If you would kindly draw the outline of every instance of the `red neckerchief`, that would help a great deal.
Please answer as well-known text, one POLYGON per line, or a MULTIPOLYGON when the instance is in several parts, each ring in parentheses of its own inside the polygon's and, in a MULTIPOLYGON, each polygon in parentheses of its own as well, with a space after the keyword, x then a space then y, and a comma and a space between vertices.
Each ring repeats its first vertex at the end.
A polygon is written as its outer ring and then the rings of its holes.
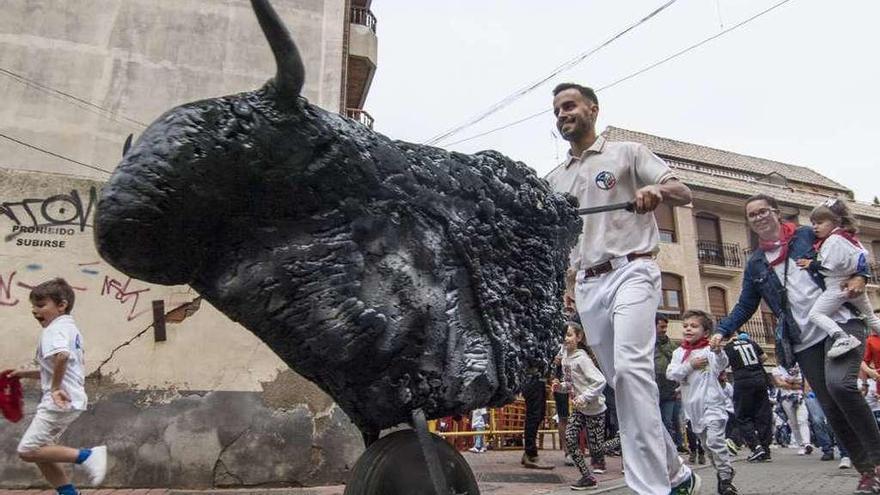
POLYGON ((850 232, 839 227, 836 227, 826 238, 818 239, 816 240, 813 246, 815 251, 818 252, 825 241, 833 235, 839 235, 844 238, 850 242, 855 246, 860 248, 862 247, 858 239, 858 237, 850 232))
POLYGON ((779 240, 773 241, 759 241, 759 248, 766 253, 766 252, 775 250, 781 248, 779 256, 770 262, 770 267, 780 264, 787 258, 788 252, 788 243, 793 236, 797 227, 794 223, 784 222, 780 224, 779 240))
POLYGON ((703 337, 696 342, 692 344, 684 340, 681 342, 681 346, 685 351, 682 358, 682 362, 685 362, 693 350, 704 348, 709 346, 709 340, 707 337, 703 337))

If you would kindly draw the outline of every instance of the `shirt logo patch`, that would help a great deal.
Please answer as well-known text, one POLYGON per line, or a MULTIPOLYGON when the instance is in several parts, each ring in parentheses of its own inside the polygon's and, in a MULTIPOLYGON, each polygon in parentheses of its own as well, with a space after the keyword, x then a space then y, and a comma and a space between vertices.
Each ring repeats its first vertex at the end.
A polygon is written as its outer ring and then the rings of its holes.
POLYGON ((615 186, 617 181, 615 176, 611 172, 607 171, 603 171, 596 175, 595 181, 597 185, 600 189, 606 190, 610 190, 615 186))

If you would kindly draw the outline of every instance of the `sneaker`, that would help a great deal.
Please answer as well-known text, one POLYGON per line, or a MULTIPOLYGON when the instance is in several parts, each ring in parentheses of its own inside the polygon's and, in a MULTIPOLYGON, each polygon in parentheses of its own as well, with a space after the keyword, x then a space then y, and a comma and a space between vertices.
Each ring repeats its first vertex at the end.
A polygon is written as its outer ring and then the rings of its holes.
POLYGON ((857 348, 861 345, 860 341, 855 337, 847 334, 836 339, 827 353, 828 357, 833 359, 841 356, 857 348))
POLYGON ((476 453, 481 453, 482 451, 482 450, 476 447, 472 447, 468 449, 469 452, 476 453))
POLYGON ((727 438, 729 439, 726 439, 726 446, 728 451, 732 456, 736 456, 738 453, 739 449, 735 442, 731 439, 727 438))
POLYGON ((858 484, 856 490, 852 493, 859 494, 871 494, 880 492, 880 482, 873 473, 863 473, 858 484))
POLYGON ((690 475, 686 480, 672 488, 669 495, 694 495, 698 494, 701 487, 701 479, 697 473, 691 471, 690 475))
POLYGON ((759 462, 764 461, 767 457, 767 451, 763 447, 757 446, 747 458, 747 462, 759 462))
POLYGON ((565 454, 564 459, 564 464, 567 466, 574 466, 575 464, 573 460, 569 454, 565 454))
POLYGON ((807 453, 806 448, 804 447, 798 448, 797 455, 802 456, 806 455, 807 453))
POLYGON ((591 471, 596 474, 604 474, 607 470, 605 461, 595 461, 590 463, 591 471))
POLYGON ((728 479, 722 479, 718 478, 718 487, 717 491, 719 495, 738 495, 739 493, 735 486, 732 484, 732 480, 728 479))
POLYGON ((542 464, 537 456, 530 456, 525 453, 524 452, 520 463, 526 468, 533 469, 549 470, 555 468, 555 466, 551 465, 542 464))
POLYGON ((587 475, 582 477, 575 483, 569 486, 571 489, 577 491, 592 490, 598 488, 598 481, 593 475, 587 475))
POLYGON ((107 465, 107 446, 92 447, 90 456, 80 465, 87 475, 89 480, 89 484, 93 487, 100 485, 105 478, 107 465))
POLYGON ((804 446, 805 455, 811 455, 814 449, 812 445, 810 444, 808 444, 804 446))
POLYGON ((824 452, 819 460, 824 461, 829 461, 834 460, 834 453, 832 452, 824 452))
POLYGON ((706 461, 705 454, 702 452, 698 454, 698 464, 702 465, 706 464, 706 461))
POLYGON ((488 451, 488 447, 484 447, 478 452, 482 453, 486 453, 488 451))
POLYGON ((852 463, 850 458, 848 457, 841 457, 840 462, 838 466, 839 469, 852 469, 852 463))
POLYGON ((688 458, 688 462, 691 464, 695 464, 697 455, 695 451, 691 451, 689 454, 688 458))

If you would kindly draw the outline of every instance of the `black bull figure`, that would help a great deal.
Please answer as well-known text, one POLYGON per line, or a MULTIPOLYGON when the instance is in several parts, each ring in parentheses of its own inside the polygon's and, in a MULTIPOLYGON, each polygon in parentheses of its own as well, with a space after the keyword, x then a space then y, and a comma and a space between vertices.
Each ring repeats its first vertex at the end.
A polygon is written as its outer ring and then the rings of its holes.
POLYGON ((155 120, 129 150, 101 192, 95 220, 95 238, 100 255, 117 269, 133 277, 157 284, 189 284, 215 307, 254 333, 292 368, 332 396, 368 439, 382 429, 410 420, 413 411, 420 408, 430 418, 462 413, 476 407, 509 404, 529 369, 543 369, 558 348, 562 328, 561 301, 567 257, 581 228, 574 199, 555 194, 532 170, 493 151, 467 155, 389 139, 339 115, 318 109, 300 96, 305 70, 291 36, 266 0, 251 1, 277 61, 277 76, 255 91, 200 101, 176 107, 155 120))

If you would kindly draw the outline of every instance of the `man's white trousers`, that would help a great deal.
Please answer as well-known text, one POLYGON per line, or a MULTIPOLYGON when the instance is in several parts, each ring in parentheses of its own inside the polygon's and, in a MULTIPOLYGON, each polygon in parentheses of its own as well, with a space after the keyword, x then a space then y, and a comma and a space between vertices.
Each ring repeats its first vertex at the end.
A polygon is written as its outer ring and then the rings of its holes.
POLYGON ((682 463, 675 446, 662 422, 659 406, 659 394, 654 371, 655 317, 660 299, 661 275, 658 265, 650 258, 638 258, 612 271, 596 277, 584 278, 582 271, 578 273, 575 297, 578 312, 585 331, 587 342, 594 352, 609 384, 614 388, 625 470, 625 479, 629 487, 641 495, 668 495, 672 487, 682 482, 690 475, 690 469, 682 463))

